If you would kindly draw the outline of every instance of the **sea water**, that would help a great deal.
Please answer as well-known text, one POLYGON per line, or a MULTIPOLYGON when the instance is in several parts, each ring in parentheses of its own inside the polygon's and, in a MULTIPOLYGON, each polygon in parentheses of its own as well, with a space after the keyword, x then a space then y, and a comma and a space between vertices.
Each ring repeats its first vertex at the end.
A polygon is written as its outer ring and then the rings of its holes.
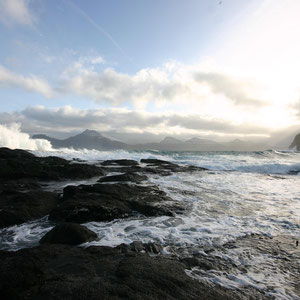
MULTIPOLYGON (((172 217, 137 217, 106 222, 91 222, 84 225, 98 234, 98 240, 83 246, 95 245, 116 246, 122 243, 128 244, 133 241, 154 242, 161 244, 166 254, 177 249, 189 249, 201 251, 206 247, 218 247, 244 236, 256 234, 266 235, 270 237, 289 236, 300 239, 300 153, 286 151, 230 152, 178 152, 140 151, 106 151, 86 150, 78 151, 69 149, 52 152, 33 152, 39 156, 53 155, 69 159, 83 160, 91 164, 99 164, 102 160, 113 159, 133 159, 139 161, 143 158, 157 158, 185 165, 193 165, 206 168, 209 170, 186 173, 175 173, 169 176, 148 175, 149 180, 143 184, 154 184, 158 186, 176 201, 180 201, 186 209, 186 213, 172 217)), ((201 270, 187 271, 189 276, 205 279, 229 288, 238 288, 242 286, 249 286, 267 291, 270 295, 280 299, 300 299, 289 286, 289 272, 274 272, 272 265, 275 261, 261 253, 240 247, 233 250, 216 251, 212 254, 234 261, 238 265, 247 262, 248 273, 223 274, 216 272, 201 273, 201 270), (246 250, 251 252, 246 258, 244 254, 246 250)), ((55 225, 45 218, 0 230, 0 249, 13 250, 37 245, 40 238, 55 225)), ((89 181, 66 182, 57 184, 52 183, 52 188, 59 191, 65 186, 70 184, 93 183, 95 179, 89 181)))

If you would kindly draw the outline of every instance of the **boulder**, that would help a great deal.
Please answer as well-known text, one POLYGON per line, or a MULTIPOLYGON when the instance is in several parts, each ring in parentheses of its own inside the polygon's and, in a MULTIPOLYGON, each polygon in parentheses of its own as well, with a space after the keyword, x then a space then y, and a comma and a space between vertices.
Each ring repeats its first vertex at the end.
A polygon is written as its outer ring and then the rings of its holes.
POLYGON ((174 212, 182 212, 180 205, 167 196, 166 193, 160 190, 155 186, 146 186, 123 184, 118 183, 114 184, 101 184, 89 185, 69 186, 64 189, 62 203, 50 213, 50 220, 83 223, 93 221, 110 221, 114 219, 123 218, 136 215, 138 213, 148 216, 160 216, 162 215, 173 216, 174 212))
POLYGON ((14 225, 23 223, 33 219, 40 218, 48 214, 56 207, 59 202, 59 196, 55 193, 45 191, 37 190, 27 192, 11 191, 3 191, 0 195, 0 228, 14 225))
POLYGON ((170 162, 162 160, 156 159, 141 159, 141 163, 144 163, 148 165, 143 169, 146 173, 150 173, 157 174, 163 176, 168 176, 172 174, 173 173, 182 172, 203 171, 208 169, 200 167, 192 166, 180 165, 170 162))
POLYGON ((138 174, 136 173, 124 173, 124 174, 108 176, 103 177, 98 180, 98 182, 130 182, 139 183, 148 179, 147 176, 138 174))
POLYGON ((104 166, 116 165, 125 166, 135 166, 139 165, 137 161, 133 160, 125 159, 119 159, 117 160, 107 160, 101 163, 104 166))
POLYGON ((134 173, 155 174, 161 176, 169 176, 173 173, 180 172, 188 172, 208 170, 206 168, 198 167, 194 166, 180 165, 170 162, 164 160, 154 159, 141 159, 141 163, 147 165, 139 165, 136 161, 132 160, 110 160, 102 162, 101 165, 106 172, 106 173, 113 172, 134 173))
POLYGON ((23 223, 25 220, 17 215, 17 214, 11 211, 8 211, 4 209, 3 209, 1 210, 0 211, 0 228, 7 227, 23 223))
MULTIPOLYGON (((140 300, 145 299, 165 299, 169 300, 182 299, 208 299, 223 299, 250 299, 234 290, 228 290, 219 286, 210 284, 205 281, 197 281, 186 274, 186 266, 178 260, 165 257, 161 255, 151 256, 144 253, 130 251, 122 252, 121 247, 112 248, 106 247, 95 247, 84 248, 65 245, 56 245, 46 244, 41 246, 12 252, 0 251, 0 293, 2 299, 63 299, 67 300, 126 299, 140 300)), ((252 299, 265 299, 261 297, 252 299)))
POLYGON ((73 223, 63 223, 56 226, 42 237, 39 244, 60 244, 77 245, 97 239, 97 234, 85 227, 79 224, 73 223))
POLYGON ((158 165, 166 165, 175 166, 177 165, 168 161, 156 159, 141 159, 141 163, 151 164, 158 165))
POLYGON ((120 249, 122 253, 129 252, 140 252, 147 253, 150 255, 157 255, 162 254, 163 247, 160 245, 156 243, 151 242, 147 243, 143 243, 139 241, 135 241, 130 244, 122 244, 117 247, 120 248, 120 249))
POLYGON ((71 162, 61 158, 55 157, 37 157, 30 153, 23 150, 13 150, 6 148, 0 148, 0 180, 34 179, 43 181, 48 180, 75 179, 91 178, 91 177, 104 175, 104 173, 99 167, 92 165, 71 162))

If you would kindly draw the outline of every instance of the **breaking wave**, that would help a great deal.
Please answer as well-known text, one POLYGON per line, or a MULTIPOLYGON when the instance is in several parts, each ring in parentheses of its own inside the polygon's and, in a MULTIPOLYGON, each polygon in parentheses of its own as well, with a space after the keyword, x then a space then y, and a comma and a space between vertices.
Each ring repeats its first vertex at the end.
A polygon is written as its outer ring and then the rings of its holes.
POLYGON ((32 139, 28 134, 21 132, 20 128, 20 124, 16 123, 14 123, 7 125, 0 125, 0 147, 7 147, 13 149, 35 150, 44 151, 51 151, 53 150, 50 142, 46 140, 40 139, 32 139))

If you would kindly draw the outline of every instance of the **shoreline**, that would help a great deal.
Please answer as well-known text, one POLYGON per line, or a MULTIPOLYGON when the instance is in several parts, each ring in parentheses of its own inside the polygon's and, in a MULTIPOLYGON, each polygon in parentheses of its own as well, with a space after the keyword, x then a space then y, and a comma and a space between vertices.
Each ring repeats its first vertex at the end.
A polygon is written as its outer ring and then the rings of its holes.
MULTIPOLYGON (((67 297, 64 299, 99 299, 99 294, 105 299, 156 299, 160 298, 173 299, 237 299, 272 299, 272 289, 266 291, 258 282, 256 287, 246 282, 250 271, 228 259, 225 255, 238 247, 246 252, 248 247, 253 255, 271 257, 279 269, 287 268, 295 288, 287 290, 288 294, 299 298, 300 292, 295 282, 300 272, 297 260, 300 256, 300 247, 296 247, 296 237, 286 236, 272 238, 264 235, 249 235, 220 246, 203 247, 199 246, 194 249, 172 247, 168 253, 157 243, 152 244, 137 242, 120 245, 116 247, 92 246, 86 248, 54 244, 46 244, 13 252, 1 250, 0 255, 3 262, 0 292, 10 298, 23 299, 27 295, 31 297, 67 297), (226 276, 221 274, 231 274, 241 283, 226 289, 226 276), (67 294, 62 290, 67 285, 67 294), (28 273, 28 279, 21 272, 28 273), (29 262, 22 263, 25 257, 29 262), (222 257, 217 253, 225 253, 222 257), (106 263, 106 267, 99 266, 106 263)), ((57 158, 38 158, 25 151, 4 149, 0 148, 0 159, 2 166, 0 187, 2 198, 0 202, 2 228, 16 224, 20 224, 49 214, 51 221, 58 225, 66 222, 81 223, 107 221, 141 215, 154 217, 161 216, 174 217, 185 213, 190 209, 182 203, 172 198, 152 183, 147 185, 148 176, 167 177, 173 174, 185 174, 207 172, 204 168, 189 166, 182 166, 169 162, 155 159, 138 162, 131 160, 109 160, 101 162, 98 167, 70 162, 57 158), (49 180, 53 183, 75 180, 86 180, 85 184, 64 188, 62 194, 58 191, 46 191, 49 180), (91 183, 87 178, 93 178, 91 183)))

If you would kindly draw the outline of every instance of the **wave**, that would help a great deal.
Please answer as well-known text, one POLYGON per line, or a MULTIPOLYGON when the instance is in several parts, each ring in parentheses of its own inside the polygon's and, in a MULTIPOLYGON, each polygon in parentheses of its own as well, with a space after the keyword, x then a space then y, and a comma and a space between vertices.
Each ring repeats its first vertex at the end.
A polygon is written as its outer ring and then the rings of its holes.
POLYGON ((275 174, 300 174, 300 153, 277 151, 273 150, 250 152, 182 152, 160 151, 130 151, 124 150, 106 151, 90 150, 84 149, 80 150, 68 149, 58 149, 60 150, 42 151, 33 151, 33 153, 39 156, 44 156, 55 155, 69 160, 76 159, 83 160, 89 163, 96 163, 103 160, 114 159, 131 159, 139 161, 143 158, 153 158, 165 160, 180 164, 193 165, 204 167, 210 170, 219 171, 234 171, 252 173, 275 174))
POLYGON ((13 149, 37 150, 44 151, 49 151, 53 150, 50 142, 46 140, 40 139, 32 139, 28 134, 21 132, 20 128, 20 124, 16 123, 12 123, 8 125, 1 125, 0 123, 0 147, 7 147, 13 149))

